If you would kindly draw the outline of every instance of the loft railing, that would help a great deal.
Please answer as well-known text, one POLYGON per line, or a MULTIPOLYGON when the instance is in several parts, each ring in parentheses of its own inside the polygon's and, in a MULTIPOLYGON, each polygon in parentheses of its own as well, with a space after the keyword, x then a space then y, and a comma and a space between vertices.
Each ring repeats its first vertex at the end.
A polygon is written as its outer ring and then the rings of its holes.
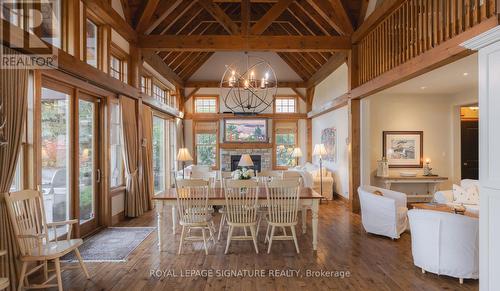
POLYGON ((429 50, 496 15, 495 0, 408 0, 403 3, 358 42, 358 74, 360 85, 365 83, 429 50))

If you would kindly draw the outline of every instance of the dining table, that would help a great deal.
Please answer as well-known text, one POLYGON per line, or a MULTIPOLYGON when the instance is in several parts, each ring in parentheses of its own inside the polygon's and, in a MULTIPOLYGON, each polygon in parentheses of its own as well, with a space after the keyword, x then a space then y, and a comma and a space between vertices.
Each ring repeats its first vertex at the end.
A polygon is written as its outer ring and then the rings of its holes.
MULTIPOLYGON (((306 231, 307 208, 310 208, 312 213, 311 217, 312 233, 312 242, 313 250, 317 251, 318 233, 318 222, 319 206, 320 202, 323 197, 318 193, 312 189, 307 187, 300 187, 299 192, 299 207, 302 211, 302 231, 305 235, 306 231)), ((175 188, 171 188, 155 195, 154 194, 153 200, 156 206, 157 216, 158 246, 162 252, 163 251, 162 246, 165 239, 166 231, 162 230, 163 212, 164 206, 171 206, 172 224, 172 233, 175 235, 178 222, 177 203, 177 196, 175 188)), ((211 186, 208 196, 208 204, 214 206, 224 206, 226 202, 223 188, 212 188, 211 186)), ((265 187, 259 188, 258 203, 261 207, 267 205, 267 195, 265 187)))

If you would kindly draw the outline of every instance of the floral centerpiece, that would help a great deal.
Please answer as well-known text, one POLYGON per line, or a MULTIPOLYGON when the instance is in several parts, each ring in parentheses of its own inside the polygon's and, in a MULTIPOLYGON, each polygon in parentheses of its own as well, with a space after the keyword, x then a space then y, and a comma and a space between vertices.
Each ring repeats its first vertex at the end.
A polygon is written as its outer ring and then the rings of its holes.
POLYGON ((238 180, 248 180, 252 178, 253 176, 253 170, 245 168, 240 169, 242 170, 238 169, 232 173, 232 177, 233 179, 238 180))

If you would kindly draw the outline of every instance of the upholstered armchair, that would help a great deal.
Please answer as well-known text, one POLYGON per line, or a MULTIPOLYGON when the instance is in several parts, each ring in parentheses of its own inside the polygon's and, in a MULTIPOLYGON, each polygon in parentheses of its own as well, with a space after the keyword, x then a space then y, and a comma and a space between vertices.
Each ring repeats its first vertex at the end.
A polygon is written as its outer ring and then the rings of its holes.
POLYGON ((458 278, 462 284, 464 279, 478 279, 479 275, 479 219, 462 215, 437 211, 417 209, 413 209, 408 212, 412 243, 412 253, 415 266, 421 268, 424 274, 426 271, 440 275, 445 275, 458 278))
POLYGON ((406 194, 386 189, 384 189, 372 186, 362 186, 358 188, 361 207, 362 224, 365 230, 369 233, 386 236, 395 239, 399 239, 401 234, 406 230, 408 225, 407 212, 407 199, 406 194), (376 192, 382 194, 377 196, 376 192))

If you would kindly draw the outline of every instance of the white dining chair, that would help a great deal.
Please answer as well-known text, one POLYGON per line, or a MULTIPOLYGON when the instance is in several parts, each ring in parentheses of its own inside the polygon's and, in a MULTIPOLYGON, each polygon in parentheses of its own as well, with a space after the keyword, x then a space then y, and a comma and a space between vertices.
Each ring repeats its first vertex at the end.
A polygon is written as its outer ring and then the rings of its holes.
POLYGON ((62 268, 60 262, 60 258, 69 253, 74 252, 86 278, 90 280, 90 276, 80 254, 78 247, 83 243, 83 239, 71 239, 72 231, 72 225, 78 223, 78 220, 72 220, 48 223, 46 221, 42 195, 38 191, 32 190, 23 190, 23 191, 8 193, 5 197, 7 207, 16 239, 19 247, 20 254, 19 258, 22 263, 21 272, 19 278, 18 290, 37 288, 39 289, 57 287, 59 291, 63 291, 62 278, 62 270, 73 268, 69 266, 62 268), (43 269, 44 281, 39 284, 29 284, 28 276, 43 269), (66 240, 58 240, 57 227, 68 226, 66 240), (56 270, 48 270, 48 261, 53 261, 56 270), (49 241, 49 229, 54 230, 54 241, 49 241), (49 271, 56 271, 51 275, 49 277, 49 271), (57 283, 50 283, 55 279, 57 283), (28 267, 34 267, 29 270, 28 267))
POLYGON ((256 253, 258 254, 257 237, 257 217, 259 188, 257 180, 227 180, 225 183, 225 210, 226 220, 229 227, 225 252, 227 254, 232 240, 251 240, 253 241, 256 253), (235 228, 243 228, 245 231, 245 235, 241 236, 234 236, 233 233, 235 228), (247 226, 250 230, 251 236, 247 235, 246 230, 247 226))
POLYGON ((289 180, 274 180, 266 184, 266 188, 268 209, 268 213, 267 217, 268 225, 266 232, 266 239, 269 243, 268 248, 268 253, 270 253, 273 240, 292 240, 294 241, 297 253, 300 253, 297 239, 295 226, 297 225, 298 219, 300 185, 300 181, 294 179, 289 180), (276 226, 284 228, 291 227, 292 236, 287 235, 285 231, 282 236, 274 236, 276 226), (269 229, 271 230, 269 235, 269 229))
POLYGON ((215 227, 208 203, 209 189, 209 182, 202 179, 186 179, 182 180, 176 180, 177 207, 179 216, 179 222, 182 227, 181 236, 179 245, 178 254, 181 254, 183 245, 187 241, 203 241, 205 252, 208 255, 207 239, 205 230, 208 230, 210 235, 208 240, 212 239, 215 245, 214 233, 215 227), (195 236, 191 235, 191 229, 198 229, 202 231, 202 236, 195 236))
MULTIPOLYGON (((0 277, 0 290, 3 290, 9 287, 9 279, 7 278, 0 277)), ((8 253, 4 250, 0 250, 0 257, 3 256, 4 256, 8 253)))

